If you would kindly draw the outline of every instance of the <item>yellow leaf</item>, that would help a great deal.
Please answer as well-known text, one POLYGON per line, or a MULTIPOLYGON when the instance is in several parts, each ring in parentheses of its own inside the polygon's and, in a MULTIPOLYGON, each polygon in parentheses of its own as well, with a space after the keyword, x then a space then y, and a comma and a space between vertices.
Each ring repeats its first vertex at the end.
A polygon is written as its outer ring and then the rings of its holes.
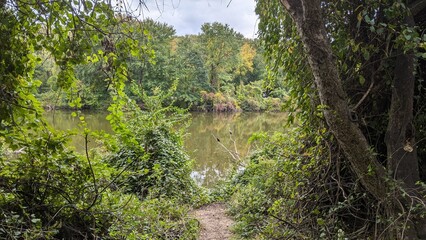
POLYGON ((357 20, 360 22, 362 20, 362 16, 360 12, 357 16, 357 20))

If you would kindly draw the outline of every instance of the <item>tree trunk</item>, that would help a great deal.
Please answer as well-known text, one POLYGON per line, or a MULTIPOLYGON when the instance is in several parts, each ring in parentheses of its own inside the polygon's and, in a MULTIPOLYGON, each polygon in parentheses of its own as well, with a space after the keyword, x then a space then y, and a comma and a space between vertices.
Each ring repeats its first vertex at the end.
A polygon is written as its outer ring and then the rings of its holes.
POLYGON ((217 68, 216 66, 212 64, 211 66, 210 73, 210 84, 215 91, 219 91, 220 87, 219 82, 217 70, 217 68))
MULTIPOLYGON (((399 201, 404 206, 408 205, 406 200, 399 192, 395 194, 395 198, 389 198, 393 189, 388 177, 386 170, 375 157, 369 144, 356 122, 351 121, 347 97, 343 89, 337 66, 325 28, 321 12, 320 0, 281 0, 281 2, 290 14, 294 21, 306 51, 308 60, 313 73, 321 104, 325 106, 324 115, 326 121, 331 131, 337 140, 339 145, 343 150, 354 171, 367 191, 370 193, 380 202, 389 204, 386 210, 393 216, 404 211, 398 204, 399 201)), ((417 239, 416 232, 412 231, 405 236, 410 239, 417 239)))
POLYGON ((288 10, 295 22, 299 33, 301 36, 315 80, 319 95, 321 104, 325 106, 324 115, 328 125, 342 148, 355 171, 359 176, 364 186, 378 199, 385 199, 387 194, 386 188, 383 179, 386 175, 386 171, 375 158, 365 137, 356 123, 350 120, 350 110, 347 104, 347 98, 346 94, 343 90, 336 63, 325 29, 321 14, 320 4, 320 0, 308 0, 304 1, 296 0, 281 0, 286 9, 288 10))
MULTIPOLYGON (((417 155, 417 149, 415 139, 415 131, 413 122, 413 107, 415 82, 414 69, 414 54, 412 52, 404 52, 403 49, 399 49, 397 55, 394 72, 394 76, 392 88, 392 93, 391 104, 389 112, 389 118, 385 140, 387 148, 387 166, 394 179, 399 180, 403 185, 405 191, 412 195, 422 198, 421 194, 417 190, 416 183, 420 180, 419 167, 417 155)), ((424 218, 419 218, 417 226, 418 235, 426 239, 426 222, 424 218)), ((415 26, 412 14, 404 19, 404 23, 411 27, 415 26)))
MULTIPOLYGON (((389 112, 389 120, 386 135, 386 139, 388 163, 388 168, 392 173, 394 178, 403 182, 406 188, 414 190, 416 182, 420 180, 416 146, 415 145, 415 130, 412 122, 413 118, 414 81, 415 83, 414 70, 414 57, 413 53, 404 53, 402 49, 398 51, 395 67, 394 80, 393 79, 391 106, 389 112)), ((412 16, 407 16, 404 22, 409 26, 414 26, 414 20, 412 16)))

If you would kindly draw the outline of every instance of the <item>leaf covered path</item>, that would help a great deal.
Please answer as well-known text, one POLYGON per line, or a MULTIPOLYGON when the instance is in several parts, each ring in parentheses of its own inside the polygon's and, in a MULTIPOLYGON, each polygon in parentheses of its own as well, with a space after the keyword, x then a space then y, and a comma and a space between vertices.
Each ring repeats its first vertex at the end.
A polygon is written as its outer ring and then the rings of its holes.
POLYGON ((232 235, 230 228, 233 224, 233 220, 225 214, 226 208, 224 204, 220 203, 214 203, 202 207, 198 209, 193 212, 194 217, 200 222, 200 231, 199 240, 222 240, 231 239, 232 235))

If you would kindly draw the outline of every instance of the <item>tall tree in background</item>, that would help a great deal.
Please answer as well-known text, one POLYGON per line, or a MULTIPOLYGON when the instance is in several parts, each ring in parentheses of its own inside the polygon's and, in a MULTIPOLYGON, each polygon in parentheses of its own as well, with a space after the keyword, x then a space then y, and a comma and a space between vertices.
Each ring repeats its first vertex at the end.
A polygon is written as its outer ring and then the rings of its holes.
POLYGON ((236 33, 229 25, 216 22, 211 24, 209 23, 203 24, 201 28, 202 32, 200 36, 201 45, 202 45, 204 59, 208 72, 210 84, 216 91, 220 91, 220 88, 224 80, 231 78, 226 76, 232 68, 233 64, 237 61, 236 57, 238 57, 240 42, 243 38, 242 34, 236 33))
POLYGON ((171 43, 175 36, 176 31, 173 27, 167 24, 158 22, 151 19, 146 19, 137 25, 136 27, 142 30, 140 35, 135 37, 143 42, 153 50, 152 52, 147 52, 143 55, 139 56, 132 61, 131 67, 132 77, 139 86, 149 93, 151 93, 156 88, 165 89, 169 88, 176 77, 175 74, 175 67, 173 66, 172 53, 172 47, 171 43))
POLYGON ((248 75, 254 71, 254 59, 257 53, 256 54, 256 49, 248 42, 244 42, 241 47, 240 50, 238 60, 238 64, 234 72, 236 81, 235 84, 239 84, 241 85, 246 84, 250 81, 247 79, 247 75, 248 75))
POLYGON ((178 85, 174 95, 178 105, 182 107, 187 107, 191 105, 197 105, 201 98, 200 93, 202 91, 211 91, 210 85, 208 79, 208 74, 203 60, 201 51, 196 36, 186 36, 182 37, 176 38, 176 49, 174 53, 176 73, 178 80, 178 85))

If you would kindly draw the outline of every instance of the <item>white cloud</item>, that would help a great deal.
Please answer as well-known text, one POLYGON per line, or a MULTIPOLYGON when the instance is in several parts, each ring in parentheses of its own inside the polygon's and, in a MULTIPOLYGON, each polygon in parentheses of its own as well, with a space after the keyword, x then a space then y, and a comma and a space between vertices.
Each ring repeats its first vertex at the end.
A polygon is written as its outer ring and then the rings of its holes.
POLYGON ((254 11, 255 7, 255 0, 146 0, 146 4, 149 10, 143 9, 142 16, 147 19, 148 17, 160 22, 164 22, 174 27, 177 31, 177 35, 198 34, 200 31, 202 24, 216 22, 225 23, 231 26, 235 31, 239 32, 248 38, 253 38, 256 36, 257 28, 257 17, 254 11))

